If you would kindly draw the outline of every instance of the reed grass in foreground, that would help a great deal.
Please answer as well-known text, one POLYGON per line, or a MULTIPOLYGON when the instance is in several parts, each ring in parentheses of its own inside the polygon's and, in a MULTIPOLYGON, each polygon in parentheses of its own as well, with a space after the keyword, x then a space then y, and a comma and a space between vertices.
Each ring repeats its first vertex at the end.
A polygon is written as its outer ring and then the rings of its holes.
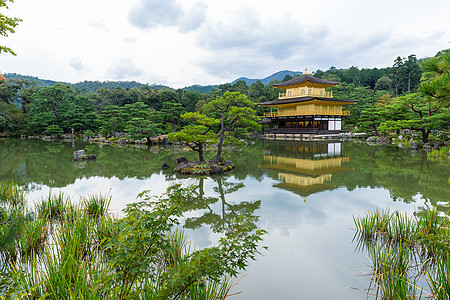
POLYGON ((223 299, 228 296, 233 283, 232 277, 246 267, 249 259, 254 259, 264 231, 254 225, 256 220, 249 217, 239 216, 227 225, 225 235, 216 246, 200 250, 193 249, 178 226, 178 218, 181 214, 184 200, 197 196, 193 187, 183 188, 177 185, 171 187, 162 196, 150 199, 144 192, 140 196, 140 200, 127 206, 123 217, 119 218, 108 215, 109 198, 99 195, 87 198, 75 205, 64 195, 51 196, 36 205, 35 211, 28 211, 26 201, 19 187, 10 184, 0 186, 0 299, 196 299, 223 299))
POLYGON ((437 210, 433 209, 409 216, 404 213, 386 210, 369 213, 365 216, 354 218, 356 233, 354 240, 357 240, 357 249, 367 251, 372 264, 372 273, 371 284, 368 290, 368 295, 373 295, 378 299, 450 299, 450 257, 449 253, 450 247, 449 215, 439 216, 437 210))

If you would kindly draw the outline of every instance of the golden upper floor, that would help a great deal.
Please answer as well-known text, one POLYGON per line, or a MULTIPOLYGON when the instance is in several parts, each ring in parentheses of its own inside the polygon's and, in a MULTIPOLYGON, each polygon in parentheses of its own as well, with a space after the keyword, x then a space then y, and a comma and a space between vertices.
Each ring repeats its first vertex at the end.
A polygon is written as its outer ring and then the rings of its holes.
POLYGON ((281 88, 287 91, 284 93, 279 93, 279 99, 286 99, 298 97, 320 97, 331 98, 333 97, 332 92, 326 92, 325 88, 337 85, 338 82, 324 80, 319 78, 314 77, 306 73, 285 82, 272 85, 276 88, 281 88))
MULTIPOLYGON (((296 116, 319 115, 342 116, 348 116, 350 115, 349 111, 343 110, 342 105, 349 103, 345 102, 333 101, 332 100, 326 101, 316 99, 312 99, 308 101, 292 103, 281 103, 277 105, 266 105, 272 110, 264 115, 266 117, 296 116)), ((263 102, 259 105, 265 106, 263 102)))

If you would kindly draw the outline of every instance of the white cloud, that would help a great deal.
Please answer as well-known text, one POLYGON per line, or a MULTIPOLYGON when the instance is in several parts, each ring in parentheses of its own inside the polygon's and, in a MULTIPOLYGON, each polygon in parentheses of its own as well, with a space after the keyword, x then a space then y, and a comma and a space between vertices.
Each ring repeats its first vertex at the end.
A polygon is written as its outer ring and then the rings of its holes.
POLYGON ((204 22, 205 18, 207 5, 203 3, 196 3, 191 7, 185 11, 178 3, 173 0, 140 0, 136 5, 132 7, 129 13, 128 19, 131 25, 141 29, 152 29, 164 26, 177 26, 180 32, 185 33, 197 29, 204 22))
POLYGON ((77 71, 90 71, 90 68, 83 62, 82 62, 80 58, 77 58, 75 57, 70 60, 69 65, 71 67, 77 71))
POLYGON ((183 13, 179 20, 178 26, 179 32, 184 33, 189 32, 195 30, 201 26, 205 22, 207 5, 203 3, 196 3, 188 10, 183 13))
POLYGON ((142 29, 155 28, 159 26, 168 26, 175 25, 178 19, 182 12, 178 4, 173 0, 140 0, 138 4, 131 9, 128 18, 130 24, 134 26, 142 29))
POLYGON ((113 64, 108 70, 108 76, 115 80, 132 80, 138 77, 143 74, 143 70, 138 67, 133 63, 131 59, 127 58, 122 58, 113 64))

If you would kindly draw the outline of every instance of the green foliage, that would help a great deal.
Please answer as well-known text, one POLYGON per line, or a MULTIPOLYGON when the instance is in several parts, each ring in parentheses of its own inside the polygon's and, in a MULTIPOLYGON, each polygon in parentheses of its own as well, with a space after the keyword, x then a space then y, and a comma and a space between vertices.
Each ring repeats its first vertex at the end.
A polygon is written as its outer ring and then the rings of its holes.
MULTIPOLYGON (((55 198, 57 214, 51 214, 47 204, 38 205, 38 214, 27 213, 25 201, 16 209, 10 205, 0 214, 2 225, 0 232, 0 257, 2 261, 0 268, 0 297, 16 298, 20 295, 35 299, 72 299, 81 295, 88 299, 225 299, 232 284, 229 278, 245 268, 249 259, 254 259, 258 252, 258 244, 266 232, 254 226, 254 221, 245 216, 236 215, 225 228, 224 235, 216 246, 199 250, 192 249, 180 229, 174 229, 183 211, 183 205, 196 197, 195 187, 184 188, 176 185, 169 188, 165 194, 159 197, 151 198, 144 192, 139 195, 140 200, 127 206, 122 218, 116 219, 107 214, 109 200, 102 196, 95 196, 81 201, 80 205, 74 206, 61 195, 55 198)), ((14 194, 14 185, 1 186, 1 196, 14 194)), ((3 200, 10 204, 17 201, 3 200)))
POLYGON ((436 57, 428 59, 423 61, 422 66, 424 73, 422 77, 422 82, 420 87, 420 91, 424 94, 433 98, 437 100, 440 104, 448 106, 450 101, 450 49, 447 49, 440 52, 436 57))
POLYGON ((179 122, 181 118, 180 117, 185 111, 181 103, 171 102, 164 102, 161 111, 161 115, 163 122, 171 123, 172 125, 172 132, 176 132, 177 128, 176 127, 179 122))
POLYGON ((161 133, 160 124, 154 122, 160 119, 157 118, 155 112, 149 109, 147 105, 142 102, 137 102, 132 104, 127 104, 123 107, 119 108, 120 117, 125 125, 124 131, 128 133, 131 138, 136 139, 141 139, 145 137, 150 137, 155 135, 161 133))
POLYGON ((430 97, 423 96, 417 93, 412 93, 395 98, 389 105, 388 105, 383 109, 400 112, 403 108, 407 110, 403 116, 399 114, 384 114, 387 116, 388 120, 382 123, 379 129, 384 132, 405 129, 419 130, 422 134, 422 141, 427 142, 431 130, 449 130, 450 128, 448 121, 450 117, 450 107, 442 107, 442 104, 435 99, 430 97))
POLYGON ((170 141, 178 141, 183 143, 188 146, 194 151, 198 152, 198 158, 200 162, 204 162, 204 149, 207 144, 211 144, 216 142, 217 138, 213 131, 210 129, 218 122, 213 119, 199 113, 195 112, 196 113, 187 113, 181 116, 184 119, 197 123, 196 125, 188 125, 184 127, 181 131, 177 132, 170 133, 168 137, 170 141))
POLYGON ((121 115, 121 111, 119 107, 115 105, 108 105, 102 113, 100 118, 101 122, 100 133, 105 136, 107 136, 113 132, 117 131, 118 132, 122 131, 124 129, 125 125, 121 115))
MULTIPOLYGON (((388 299, 421 299, 425 287, 420 286, 426 283, 433 299, 447 299, 450 295, 450 287, 448 279, 448 274, 450 265, 449 256, 450 245, 450 237, 448 229, 449 215, 440 216, 437 210, 432 210, 425 210, 416 215, 409 217, 396 211, 391 213, 388 209, 382 212, 377 211, 354 219, 357 232, 354 239, 358 241, 358 249, 367 250, 373 265, 372 269, 373 275, 371 280, 376 291, 377 298, 388 299)), ((369 287, 368 293, 372 293, 369 287)))
POLYGON ((0 101, 0 132, 6 132, 11 135, 19 135, 25 131, 27 123, 27 118, 25 114, 14 104, 9 104, 5 102, 0 101))
POLYGON ((45 129, 45 133, 48 135, 60 135, 64 133, 63 129, 58 125, 50 125, 45 129))
MULTIPOLYGON (((18 24, 18 23, 22 21, 21 19, 13 17, 13 18, 0 14, 0 36, 8 37, 9 33, 13 33, 15 32, 15 28, 18 24)), ((0 45, 0 53, 4 52, 9 53, 13 55, 16 55, 11 48, 9 48, 5 46, 0 45)), ((9 8, 7 2, 9 2, 13 3, 13 0, 0 0, 0 8, 4 7, 4 8, 8 9, 9 8)))
POLYGON ((434 149, 428 152, 427 153, 427 159, 430 161, 442 161, 449 160, 450 158, 450 157, 448 154, 450 150, 450 147, 446 146, 445 147, 441 147, 438 149, 434 149))
POLYGON ((58 125, 65 132, 70 132, 72 128, 77 131, 97 128, 99 123, 98 117, 95 113, 89 99, 82 95, 77 95, 69 86, 63 85, 56 85, 52 87, 46 87, 39 90, 33 95, 33 99, 30 107, 28 127, 30 132, 35 133, 43 133, 49 125, 58 125))
POLYGON ((256 111, 251 108, 256 105, 245 96, 245 95, 238 92, 232 92, 226 91, 224 95, 211 101, 204 106, 204 113, 218 119, 220 123, 220 128, 218 132, 219 139, 218 150, 215 160, 216 163, 221 160, 222 148, 227 132, 234 131, 237 127, 241 127, 255 131, 260 130, 260 125, 256 122, 260 119, 256 116, 256 111))

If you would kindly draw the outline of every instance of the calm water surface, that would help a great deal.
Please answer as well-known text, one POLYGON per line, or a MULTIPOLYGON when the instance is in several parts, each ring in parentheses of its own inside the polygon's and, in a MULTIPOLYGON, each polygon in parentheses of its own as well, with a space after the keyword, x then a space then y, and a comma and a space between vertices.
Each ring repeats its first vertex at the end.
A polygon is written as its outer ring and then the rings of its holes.
POLYGON ((387 146, 370 146, 360 143, 314 143, 259 141, 241 150, 227 150, 224 155, 235 163, 236 167, 230 174, 201 179, 177 175, 170 169, 162 172, 160 165, 165 162, 174 168, 176 157, 185 156, 189 159, 195 160, 195 153, 187 152, 180 148, 141 148, 109 146, 100 147, 93 144, 0 139, 0 180, 25 184, 30 201, 35 201, 54 193, 64 192, 76 201, 81 197, 97 193, 112 195, 111 210, 118 214, 126 204, 134 201, 139 192, 147 190, 156 195, 163 193, 168 186, 174 183, 199 185, 203 196, 194 203, 189 203, 183 221, 188 236, 199 247, 213 246, 220 236, 221 227, 233 214, 242 213, 259 216, 259 226, 269 231, 262 244, 270 249, 252 262, 233 291, 242 293, 235 299, 365 299, 371 265, 364 253, 356 251, 356 243, 352 241, 354 234, 353 217, 377 209, 389 208, 410 212, 429 206, 441 206, 450 199, 448 180, 450 175, 448 162, 429 162, 422 154, 387 146), (72 152, 79 149, 97 155, 97 160, 84 163, 72 162, 72 152))

